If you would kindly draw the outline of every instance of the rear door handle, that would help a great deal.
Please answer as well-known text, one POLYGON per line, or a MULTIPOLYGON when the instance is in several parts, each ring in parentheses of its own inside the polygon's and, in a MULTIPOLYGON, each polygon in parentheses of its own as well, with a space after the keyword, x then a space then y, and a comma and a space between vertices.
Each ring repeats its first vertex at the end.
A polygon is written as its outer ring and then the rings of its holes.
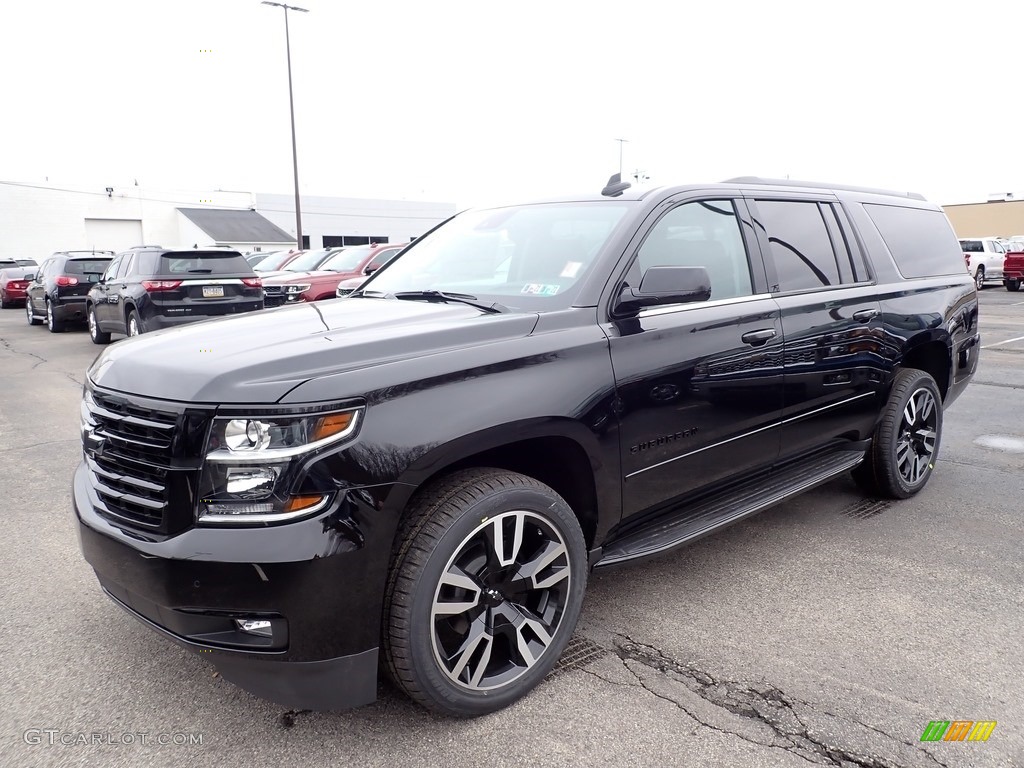
POLYGON ((853 319, 859 322, 867 322, 873 319, 879 315, 879 310, 874 308, 865 309, 859 310, 853 313, 853 319))
POLYGON ((741 336, 741 340, 745 343, 755 346, 763 345, 769 340, 776 336, 776 332, 774 328, 768 328, 745 333, 741 336))

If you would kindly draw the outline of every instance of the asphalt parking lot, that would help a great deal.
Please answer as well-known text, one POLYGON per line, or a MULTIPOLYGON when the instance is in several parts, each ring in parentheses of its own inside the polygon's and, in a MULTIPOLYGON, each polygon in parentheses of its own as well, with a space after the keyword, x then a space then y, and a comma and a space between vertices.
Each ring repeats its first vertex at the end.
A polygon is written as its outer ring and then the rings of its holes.
POLYGON ((3 662, 0 672, 0 766, 302 765, 307 766, 846 766, 1024 766, 1024 295, 991 286, 982 292, 983 357, 975 381, 947 413, 937 473, 924 491, 911 500, 889 505, 866 502, 850 480, 840 480, 661 559, 593 575, 577 636, 558 670, 530 696, 508 710, 467 722, 429 716, 383 684, 377 704, 346 713, 291 712, 249 695, 220 679, 201 657, 184 652, 127 616, 104 597, 78 549, 70 511, 70 480, 79 458, 78 405, 83 377, 97 350, 83 328, 56 335, 26 324, 23 310, 0 311, 0 479, 4 524, 0 538, 3 662), (922 743, 921 734, 931 720, 998 721, 988 742, 922 743))

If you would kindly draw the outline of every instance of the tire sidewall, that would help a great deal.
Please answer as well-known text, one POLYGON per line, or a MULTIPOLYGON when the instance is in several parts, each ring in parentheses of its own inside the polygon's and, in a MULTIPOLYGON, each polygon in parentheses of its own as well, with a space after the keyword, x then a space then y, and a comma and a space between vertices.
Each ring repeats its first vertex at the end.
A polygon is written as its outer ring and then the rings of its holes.
POLYGON ((565 649, 578 619, 585 591, 587 570, 586 547, 577 519, 566 503, 552 491, 548 493, 529 488, 505 489, 488 495, 469 506, 442 536, 415 580, 409 620, 409 648, 413 661, 413 673, 421 689, 445 708, 469 715, 481 714, 502 708, 521 698, 545 678, 565 649), (553 642, 531 670, 505 687, 489 691, 473 691, 456 686, 439 667, 433 653, 431 609, 438 582, 449 561, 464 540, 487 519, 512 510, 529 511, 543 518, 561 534, 567 546, 571 570, 569 595, 553 642))

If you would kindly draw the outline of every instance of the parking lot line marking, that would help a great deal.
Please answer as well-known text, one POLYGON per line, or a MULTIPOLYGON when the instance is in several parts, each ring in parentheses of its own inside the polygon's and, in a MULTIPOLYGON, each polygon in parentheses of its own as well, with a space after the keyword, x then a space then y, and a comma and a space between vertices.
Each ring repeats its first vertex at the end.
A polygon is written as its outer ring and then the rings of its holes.
POLYGON ((1018 341, 1024 340, 1024 336, 1020 336, 1003 341, 988 345, 983 346, 982 349, 986 349, 1018 341))

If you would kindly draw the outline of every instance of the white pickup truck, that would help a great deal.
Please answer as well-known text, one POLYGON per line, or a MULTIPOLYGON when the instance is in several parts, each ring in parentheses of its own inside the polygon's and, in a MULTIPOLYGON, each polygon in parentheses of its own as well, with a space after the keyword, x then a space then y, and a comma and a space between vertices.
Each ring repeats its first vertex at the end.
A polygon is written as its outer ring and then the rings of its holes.
POLYGON ((1003 272, 1003 264, 1006 252, 1004 247, 996 237, 979 237, 959 240, 965 259, 968 271, 974 277, 978 290, 981 290, 986 282, 1002 282, 1003 272))

